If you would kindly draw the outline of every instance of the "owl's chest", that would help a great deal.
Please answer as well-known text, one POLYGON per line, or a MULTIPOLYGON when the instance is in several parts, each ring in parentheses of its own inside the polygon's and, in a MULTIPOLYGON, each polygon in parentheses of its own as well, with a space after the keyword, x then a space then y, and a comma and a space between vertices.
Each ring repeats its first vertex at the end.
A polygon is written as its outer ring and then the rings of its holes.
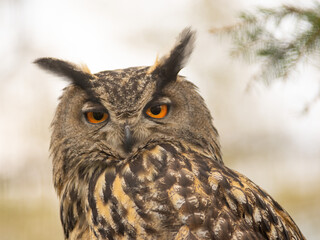
POLYGON ((89 183, 88 208, 89 210, 87 216, 89 221, 89 225, 93 226, 93 231, 101 237, 105 237, 111 234, 114 236, 140 237, 146 239, 150 236, 158 236, 159 239, 167 239, 172 237, 172 234, 176 233, 181 226, 181 219, 188 221, 201 221, 201 215, 196 219, 194 213, 197 213, 197 209, 203 208, 210 203, 200 200, 207 197, 205 192, 195 178, 193 173, 189 170, 192 166, 182 155, 176 153, 176 149, 163 146, 156 146, 151 149, 138 156, 119 168, 108 168, 89 183), (189 207, 189 211, 186 207, 187 203, 189 207), (194 185, 195 181, 199 186, 194 185))

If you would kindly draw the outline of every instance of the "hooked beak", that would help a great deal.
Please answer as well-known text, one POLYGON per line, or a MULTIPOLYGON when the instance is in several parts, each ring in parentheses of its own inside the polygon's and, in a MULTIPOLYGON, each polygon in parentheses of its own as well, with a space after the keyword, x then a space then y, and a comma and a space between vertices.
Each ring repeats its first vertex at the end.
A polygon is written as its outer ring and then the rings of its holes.
POLYGON ((133 143, 134 143, 131 130, 129 125, 127 124, 125 124, 124 129, 124 138, 123 145, 124 149, 128 154, 132 149, 133 143))

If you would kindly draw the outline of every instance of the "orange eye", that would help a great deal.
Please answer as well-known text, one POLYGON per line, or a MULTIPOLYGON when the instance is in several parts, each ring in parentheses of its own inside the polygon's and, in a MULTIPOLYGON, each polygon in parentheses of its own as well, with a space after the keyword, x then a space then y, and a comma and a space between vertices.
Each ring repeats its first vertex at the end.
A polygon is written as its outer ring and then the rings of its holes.
POLYGON ((156 105, 148 108, 146 112, 147 115, 153 118, 155 118, 159 119, 163 118, 167 115, 168 111, 168 106, 167 104, 163 104, 161 105, 156 105))
POLYGON ((89 123, 91 123, 96 124, 101 123, 107 120, 109 116, 108 113, 104 112, 86 112, 85 115, 86 118, 89 123))

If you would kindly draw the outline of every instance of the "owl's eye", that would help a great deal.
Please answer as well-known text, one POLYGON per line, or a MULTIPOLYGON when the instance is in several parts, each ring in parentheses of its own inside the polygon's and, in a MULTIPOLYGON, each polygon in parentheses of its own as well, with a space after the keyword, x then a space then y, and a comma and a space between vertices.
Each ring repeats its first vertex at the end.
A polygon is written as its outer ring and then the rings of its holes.
POLYGON ((166 104, 160 104, 162 105, 157 105, 149 107, 146 111, 146 114, 151 117, 154 118, 160 119, 165 117, 167 115, 168 111, 168 105, 166 104))
POLYGON ((104 112, 92 111, 88 111, 90 112, 85 112, 85 115, 86 119, 89 123, 96 124, 104 122, 108 119, 109 116, 108 113, 104 112))

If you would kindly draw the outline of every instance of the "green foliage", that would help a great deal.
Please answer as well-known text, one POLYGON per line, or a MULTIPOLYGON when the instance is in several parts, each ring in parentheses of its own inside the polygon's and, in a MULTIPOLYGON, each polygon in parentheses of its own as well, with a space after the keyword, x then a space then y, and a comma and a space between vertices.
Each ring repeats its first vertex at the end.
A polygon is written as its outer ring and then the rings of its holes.
POLYGON ((262 68, 260 78, 268 84, 275 79, 286 79, 289 75, 296 67, 298 63, 305 61, 309 61, 319 55, 320 47, 320 3, 314 3, 313 7, 308 9, 298 8, 285 5, 281 7, 270 9, 258 9, 252 13, 242 13, 240 23, 234 26, 224 28, 222 31, 231 35, 234 43, 233 55, 240 56, 251 62, 257 62, 262 64, 262 68))

